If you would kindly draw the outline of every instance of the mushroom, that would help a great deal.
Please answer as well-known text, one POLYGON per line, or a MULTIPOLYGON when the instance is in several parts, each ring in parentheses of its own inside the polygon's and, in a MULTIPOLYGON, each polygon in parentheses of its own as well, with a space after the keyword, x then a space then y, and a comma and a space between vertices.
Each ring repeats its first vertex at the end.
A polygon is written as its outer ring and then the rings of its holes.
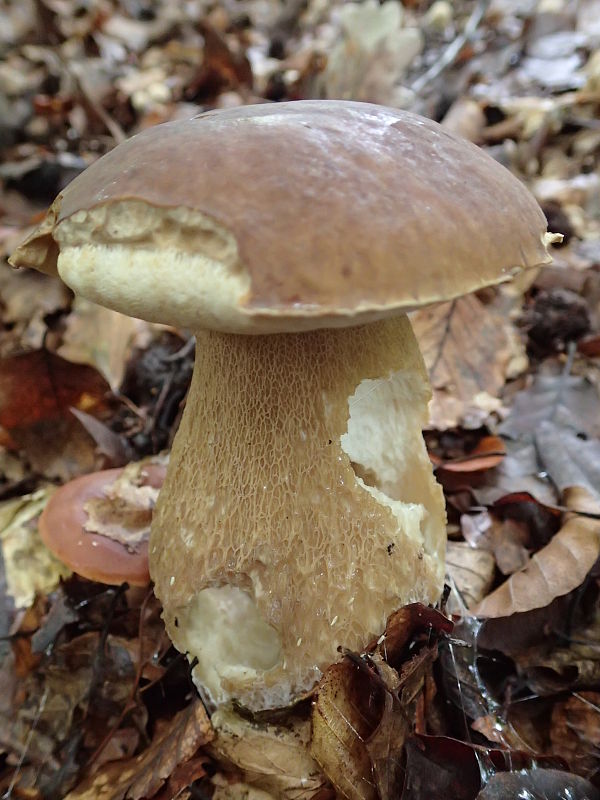
POLYGON ((445 509, 421 436, 431 392, 407 311, 508 280, 519 271, 549 262, 545 217, 531 195, 517 179, 478 148, 445 132, 438 124, 414 114, 368 104, 333 101, 304 101, 224 110, 148 129, 115 148, 76 178, 56 200, 41 225, 16 251, 11 262, 58 274, 75 292, 124 313, 192 329, 197 337, 196 365, 186 407, 152 525, 149 566, 171 640, 195 662, 193 676, 204 697, 216 705, 234 698, 252 709, 283 706, 310 690, 341 647, 357 650, 383 631, 387 616, 405 602, 436 602, 444 579, 445 509))
POLYGON ((52 495, 40 517, 38 525, 40 536, 50 551, 77 574, 90 580, 116 585, 126 582, 133 586, 147 586, 150 581, 148 562, 148 535, 155 498, 164 479, 165 468, 161 463, 135 462, 127 467, 104 470, 79 477, 63 485, 52 495))

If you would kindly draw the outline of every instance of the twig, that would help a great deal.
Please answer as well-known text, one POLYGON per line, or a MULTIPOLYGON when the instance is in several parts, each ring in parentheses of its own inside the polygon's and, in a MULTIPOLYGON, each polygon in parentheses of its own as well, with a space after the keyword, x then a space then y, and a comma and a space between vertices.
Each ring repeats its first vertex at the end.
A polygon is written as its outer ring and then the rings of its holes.
POLYGON ((462 33, 455 38, 449 45, 443 53, 439 60, 434 63, 430 68, 413 82, 410 88, 417 94, 421 92, 425 86, 437 77, 448 67, 455 61, 463 47, 473 36, 485 13, 490 3, 490 0, 479 0, 476 5, 467 22, 462 33))

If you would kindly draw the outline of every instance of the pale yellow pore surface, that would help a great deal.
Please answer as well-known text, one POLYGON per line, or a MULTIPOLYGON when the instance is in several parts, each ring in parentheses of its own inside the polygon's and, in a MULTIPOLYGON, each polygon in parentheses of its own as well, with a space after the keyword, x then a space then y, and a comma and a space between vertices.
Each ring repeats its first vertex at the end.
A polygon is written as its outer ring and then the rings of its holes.
POLYGON ((237 246, 232 235, 201 213, 185 208, 158 208, 138 200, 124 200, 77 212, 56 226, 54 236, 60 247, 58 271, 62 279, 76 293, 119 312, 151 321, 174 324, 180 327, 205 327, 229 330, 248 327, 249 322, 240 315, 238 309, 249 289, 249 277, 239 263, 237 246))
POLYGON ((169 633, 176 646, 199 660, 193 676, 206 697, 218 704, 234 697, 254 709, 283 705, 314 684, 323 669, 338 658, 338 645, 360 651, 371 638, 381 633, 388 615, 407 601, 435 602, 442 587, 445 517, 441 488, 434 481, 421 434, 430 393, 422 361, 407 317, 401 317, 355 328, 250 337, 210 332, 198 332, 196 366, 185 412, 172 452, 169 471, 155 511, 150 544, 150 567, 169 633))

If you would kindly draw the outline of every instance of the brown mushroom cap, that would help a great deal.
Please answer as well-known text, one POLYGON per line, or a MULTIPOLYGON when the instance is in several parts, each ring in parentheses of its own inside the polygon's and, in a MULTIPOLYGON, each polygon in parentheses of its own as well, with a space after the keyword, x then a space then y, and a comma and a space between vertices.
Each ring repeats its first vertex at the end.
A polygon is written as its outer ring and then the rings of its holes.
POLYGON ((40 228, 13 254, 13 264, 56 272, 79 294, 125 313, 172 324, 244 333, 285 332, 360 324, 502 282, 520 270, 548 262, 545 218, 529 191, 507 170, 475 146, 452 135, 436 123, 408 112, 362 103, 335 101, 303 101, 229 109, 150 128, 115 148, 76 178, 56 200, 40 228))
MULTIPOLYGON (((88 579, 108 584, 116 585, 126 582, 135 586, 146 586, 150 581, 148 566, 148 540, 137 541, 135 547, 128 548, 125 543, 130 532, 125 518, 120 526, 116 526, 117 534, 114 538, 86 529, 89 518, 89 502, 106 497, 106 490, 125 472, 121 467, 97 472, 82 476, 68 482, 55 492, 47 504, 39 520, 40 535, 47 547, 76 573, 88 579)), ((145 465, 144 470, 144 483, 159 488, 164 478, 165 468, 155 465, 145 465)))

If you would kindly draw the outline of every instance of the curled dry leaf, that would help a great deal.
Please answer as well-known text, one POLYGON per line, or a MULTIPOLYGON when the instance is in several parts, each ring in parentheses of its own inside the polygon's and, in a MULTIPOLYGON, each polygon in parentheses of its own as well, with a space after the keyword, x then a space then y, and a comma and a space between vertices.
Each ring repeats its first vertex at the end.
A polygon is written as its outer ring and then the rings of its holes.
POLYGON ((453 628, 453 623, 440 612, 421 603, 412 603, 404 606, 396 611, 388 618, 384 634, 377 640, 369 644, 367 651, 372 652, 376 650, 387 663, 393 666, 399 666, 405 653, 404 648, 420 633, 425 633, 429 640, 432 631, 438 634, 451 633, 453 628))
POLYGON ((522 347, 518 344, 506 319, 472 294, 450 302, 419 310, 409 315, 429 372, 434 394, 430 410, 431 424, 436 429, 443 430, 463 423, 470 427, 479 427, 492 411, 500 409, 500 403, 496 399, 515 358, 523 358, 522 347))
POLYGON ((207 743, 214 737, 210 721, 200 700, 196 700, 178 714, 159 731, 148 748, 139 755, 129 759, 109 763, 100 770, 86 779, 67 795, 64 800, 139 800, 152 797, 178 766, 184 763, 194 755, 198 748, 207 743))
POLYGON ((459 473, 476 472, 493 468, 499 465, 506 454, 506 444, 499 436, 485 436, 479 440, 474 448, 464 456, 444 461, 439 461, 430 455, 437 472, 445 471, 459 473))
MULTIPOLYGON (((547 545, 535 554, 523 569, 515 573, 497 589, 471 610, 479 617, 503 617, 547 606, 556 598, 567 594, 580 586, 600 555, 600 519, 569 514, 563 526, 547 545)), ((598 512, 598 506, 584 489, 574 489, 564 498, 569 507, 589 512, 594 507, 598 512)))
POLYGON ((255 788, 287 800, 311 800, 327 783, 318 765, 309 753, 310 725, 309 720, 291 719, 284 724, 275 724, 251 722, 243 718, 228 708, 221 708, 214 713, 211 719, 216 737, 209 748, 221 763, 225 762, 242 773, 244 782, 255 788))

